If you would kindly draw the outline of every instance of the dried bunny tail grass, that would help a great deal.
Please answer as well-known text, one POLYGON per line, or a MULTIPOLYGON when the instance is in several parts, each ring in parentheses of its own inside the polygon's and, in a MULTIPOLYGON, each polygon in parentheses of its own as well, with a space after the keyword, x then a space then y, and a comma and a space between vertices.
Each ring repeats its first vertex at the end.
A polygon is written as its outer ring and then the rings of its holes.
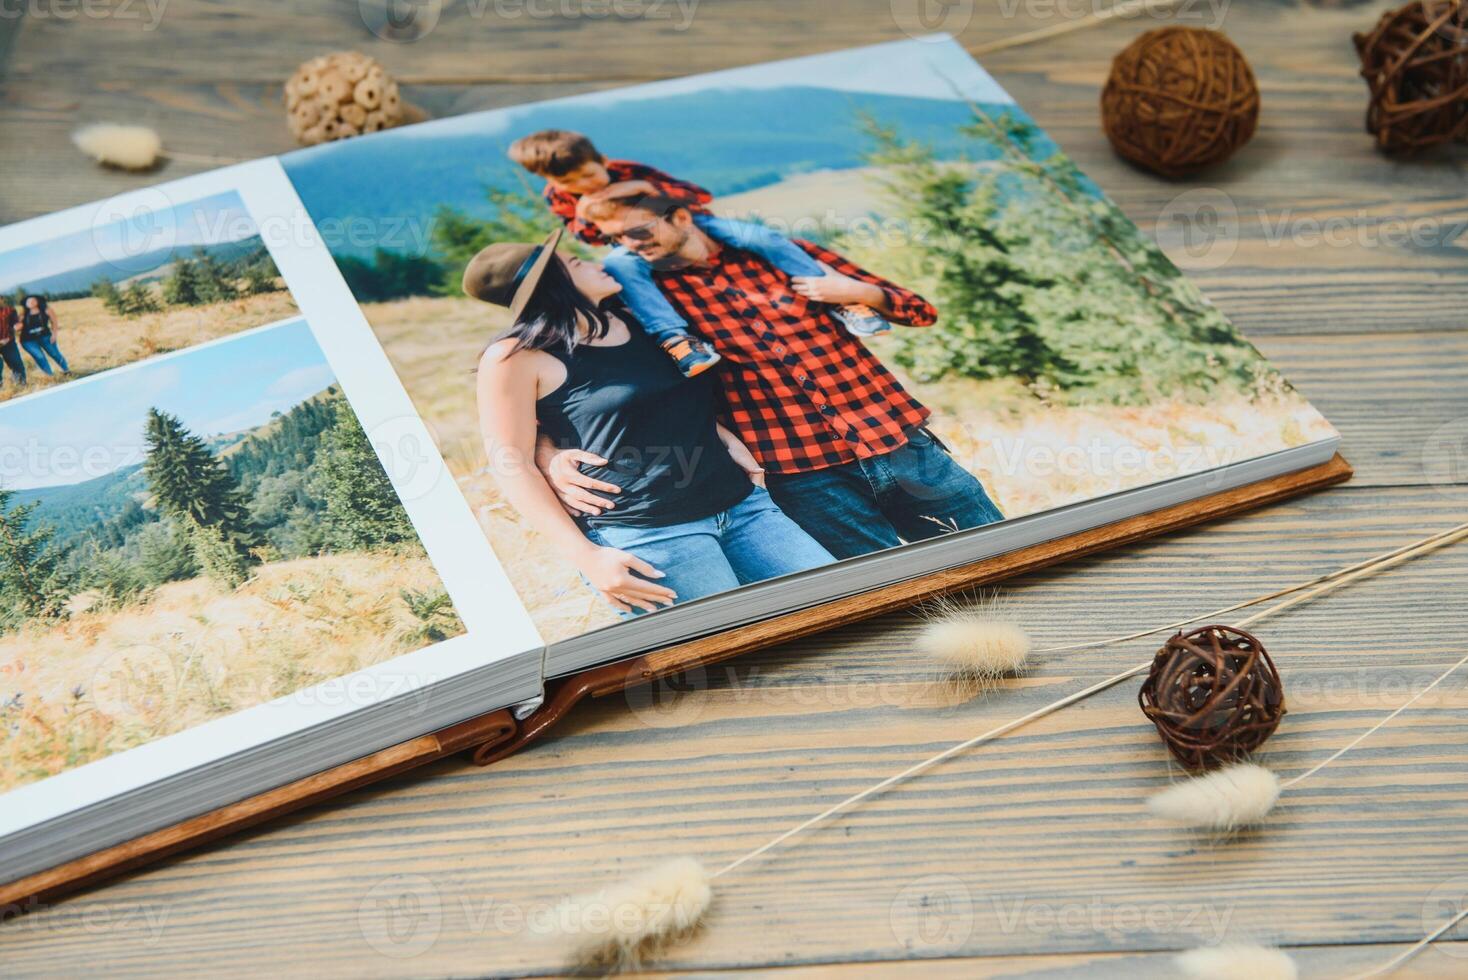
POLYGON ((997 595, 986 597, 980 596, 968 601, 942 596, 923 607, 922 614, 926 620, 915 642, 916 649, 938 667, 942 686, 950 693, 963 698, 971 697, 993 686, 1000 678, 1017 674, 1025 669, 1033 645, 1028 634, 1009 617, 1003 604, 997 595))
POLYGON ((1233 943, 1195 949, 1177 955, 1174 961, 1181 975, 1192 980, 1297 980, 1299 970, 1289 954, 1277 948, 1248 944, 1233 943))
POLYGON ((80 127, 72 133, 72 142, 83 152, 101 164, 127 170, 146 170, 156 166, 162 155, 162 141, 157 132, 146 126, 109 123, 97 123, 80 127))
POLYGON ((684 856, 663 863, 636 876, 588 895, 567 899, 555 907, 554 938, 564 944, 568 957, 579 965, 618 969, 635 967, 642 957, 653 955, 664 946, 687 937, 697 929, 713 899, 709 875, 701 862, 684 856))
POLYGON ((1172 823, 1199 830, 1224 832, 1259 823, 1272 811, 1281 791, 1280 781, 1272 771, 1253 763, 1239 763, 1193 779, 1178 783, 1152 797, 1148 802, 1148 809, 1154 816, 1172 823))

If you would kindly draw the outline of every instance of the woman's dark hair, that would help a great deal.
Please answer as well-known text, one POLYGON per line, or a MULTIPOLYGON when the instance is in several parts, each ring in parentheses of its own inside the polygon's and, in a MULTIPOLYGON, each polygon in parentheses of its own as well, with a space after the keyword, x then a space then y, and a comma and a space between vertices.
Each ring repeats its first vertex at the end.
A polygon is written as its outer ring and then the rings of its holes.
POLYGON ((517 321, 502 337, 512 337, 516 339, 511 354, 524 350, 542 350, 560 348, 570 355, 579 344, 604 337, 610 329, 610 319, 607 311, 585 296, 574 283, 558 255, 548 263, 532 297, 526 304, 517 321), (580 336, 579 325, 583 316, 589 328, 586 336, 580 336))

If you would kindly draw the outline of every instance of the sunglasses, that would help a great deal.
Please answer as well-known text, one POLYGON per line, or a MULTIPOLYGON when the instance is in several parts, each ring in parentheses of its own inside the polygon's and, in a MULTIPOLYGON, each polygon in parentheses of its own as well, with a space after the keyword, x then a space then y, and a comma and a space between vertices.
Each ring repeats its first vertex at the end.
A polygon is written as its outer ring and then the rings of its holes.
POLYGON ((623 229, 617 237, 623 239, 635 242, 645 242, 653 240, 656 236, 656 228, 660 219, 654 219, 643 224, 623 229))

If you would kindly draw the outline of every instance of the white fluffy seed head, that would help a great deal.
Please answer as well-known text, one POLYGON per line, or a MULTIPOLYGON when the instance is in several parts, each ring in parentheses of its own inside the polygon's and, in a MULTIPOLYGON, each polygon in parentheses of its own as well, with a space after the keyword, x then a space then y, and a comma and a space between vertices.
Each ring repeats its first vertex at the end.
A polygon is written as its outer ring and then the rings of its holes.
POLYGON ((1026 632, 1015 624, 994 618, 981 610, 966 610, 960 608, 939 613, 920 631, 916 644, 919 651, 937 664, 952 678, 983 683, 1020 672, 1025 667, 1032 644, 1026 632))
POLYGON ((162 142, 156 131, 146 126, 100 123, 81 127, 73 132, 72 140, 79 149, 102 164, 129 170, 146 170, 157 164, 162 152, 162 142))
POLYGON ((1180 782, 1152 797, 1148 802, 1148 810, 1158 818, 1197 830, 1226 831, 1262 822, 1274 807, 1280 792, 1280 784, 1276 774, 1254 763, 1237 763, 1205 775, 1180 782))
POLYGON ((609 886, 593 894, 567 899, 557 906, 552 927, 556 939, 563 944, 569 959, 576 965, 617 968, 634 967, 641 958, 696 931, 711 902, 712 892, 709 874, 700 862, 687 857, 670 860, 627 880, 609 886))
POLYGON ((1193 980, 1297 980, 1298 972, 1293 959, 1285 952, 1276 948, 1245 944, 1226 944, 1218 946, 1198 948, 1178 955, 1175 961, 1182 975, 1193 980))

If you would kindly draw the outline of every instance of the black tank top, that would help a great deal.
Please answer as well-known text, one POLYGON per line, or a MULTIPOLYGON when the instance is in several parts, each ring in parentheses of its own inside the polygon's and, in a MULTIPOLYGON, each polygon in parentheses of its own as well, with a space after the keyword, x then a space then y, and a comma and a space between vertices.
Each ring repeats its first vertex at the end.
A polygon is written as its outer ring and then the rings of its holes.
POLYGON ((582 467, 589 475, 621 487, 620 494, 606 494, 617 506, 599 516, 584 518, 587 525, 658 527, 701 519, 735 506, 751 492, 753 484, 728 453, 715 431, 717 399, 710 371, 692 380, 681 375, 672 359, 633 324, 628 342, 614 346, 579 345, 571 355, 559 349, 546 350, 566 365, 565 383, 537 401, 537 417, 543 430, 559 447, 584 449, 609 460, 607 467, 582 467))
POLYGON ((49 320, 45 311, 31 312, 27 310, 23 315, 21 335, 21 340, 43 340, 50 336, 49 320))

